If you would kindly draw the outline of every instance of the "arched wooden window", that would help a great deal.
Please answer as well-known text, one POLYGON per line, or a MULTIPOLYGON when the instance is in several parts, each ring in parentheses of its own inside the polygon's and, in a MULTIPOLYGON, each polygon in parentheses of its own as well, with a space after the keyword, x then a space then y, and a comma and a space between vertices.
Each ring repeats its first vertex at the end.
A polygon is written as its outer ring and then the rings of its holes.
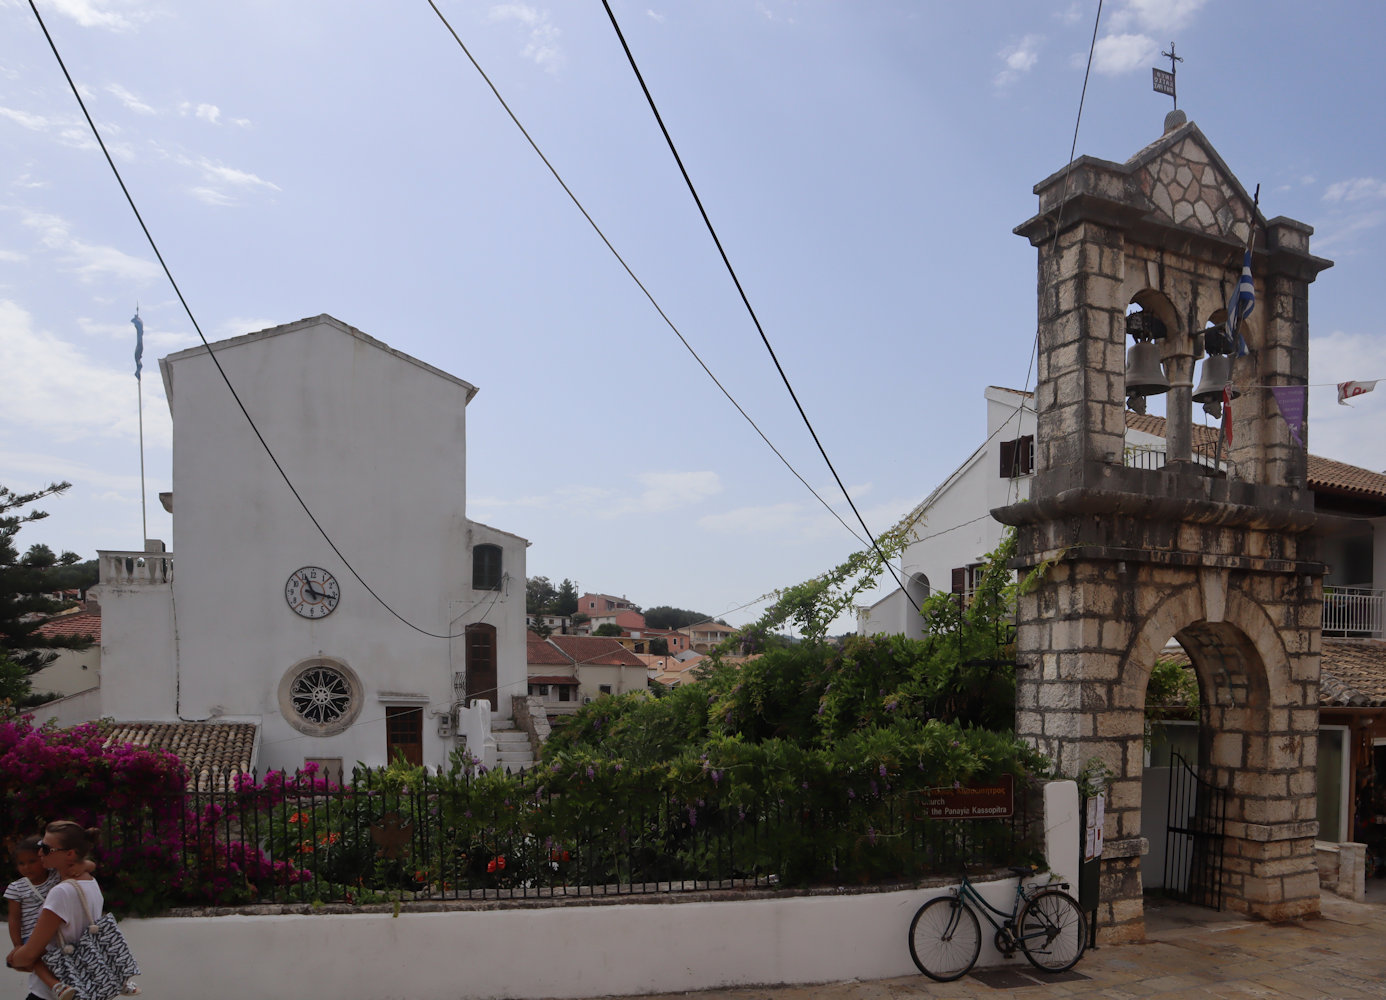
POLYGON ((473 548, 473 590, 501 590, 502 572, 502 551, 499 546, 492 544, 480 544, 473 548))

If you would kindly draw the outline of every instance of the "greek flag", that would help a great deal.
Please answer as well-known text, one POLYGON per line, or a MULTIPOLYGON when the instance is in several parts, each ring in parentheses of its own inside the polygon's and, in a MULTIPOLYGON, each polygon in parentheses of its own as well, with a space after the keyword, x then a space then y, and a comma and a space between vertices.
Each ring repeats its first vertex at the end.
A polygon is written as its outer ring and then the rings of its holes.
POLYGON ((137 311, 131 321, 135 328, 136 332, 136 343, 134 355, 135 363, 135 376, 137 381, 141 380, 143 344, 143 323, 137 311))
POLYGON ((1227 330, 1238 357, 1243 357, 1249 352, 1240 330, 1241 321, 1251 315, 1255 306, 1255 296, 1251 268, 1252 254, 1249 248, 1245 252, 1242 272, 1227 306, 1227 330))

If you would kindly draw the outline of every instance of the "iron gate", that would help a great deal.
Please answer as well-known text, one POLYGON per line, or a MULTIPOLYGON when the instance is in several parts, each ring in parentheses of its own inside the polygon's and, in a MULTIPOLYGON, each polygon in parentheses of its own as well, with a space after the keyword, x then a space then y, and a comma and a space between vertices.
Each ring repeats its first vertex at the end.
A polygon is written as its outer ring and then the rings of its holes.
POLYGON ((1186 760, 1177 751, 1171 754, 1166 857, 1165 862, 1165 891, 1177 900, 1221 910, 1225 823, 1227 793, 1200 778, 1186 760))

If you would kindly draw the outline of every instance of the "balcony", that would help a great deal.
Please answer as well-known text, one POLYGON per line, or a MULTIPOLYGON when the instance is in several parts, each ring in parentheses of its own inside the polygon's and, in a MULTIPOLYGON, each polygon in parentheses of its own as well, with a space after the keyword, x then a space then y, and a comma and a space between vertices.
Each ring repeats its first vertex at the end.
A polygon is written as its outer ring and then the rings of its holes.
POLYGON ((1386 626, 1386 591, 1360 587, 1324 587, 1322 630, 1325 635, 1354 638, 1383 638, 1383 630, 1386 626))
POLYGON ((173 577, 173 557, 171 552, 152 552, 100 550, 98 554, 99 564, 99 581, 101 585, 121 588, 165 586, 171 584, 173 577))

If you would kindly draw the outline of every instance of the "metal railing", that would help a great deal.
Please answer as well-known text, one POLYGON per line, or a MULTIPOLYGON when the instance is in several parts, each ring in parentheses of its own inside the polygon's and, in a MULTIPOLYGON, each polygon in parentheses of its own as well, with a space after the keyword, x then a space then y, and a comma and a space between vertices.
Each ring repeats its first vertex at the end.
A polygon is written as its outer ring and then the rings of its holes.
POLYGON ((1322 627, 1323 632, 1328 635, 1361 638, 1382 638, 1386 622, 1386 592, 1362 587, 1347 587, 1333 586, 1324 588, 1322 627))
POLYGON ((1017 789, 1014 817, 991 820, 942 820, 927 818, 919 789, 853 797, 840 785, 827 789, 803 782, 797 794, 758 795, 723 775, 714 795, 624 786, 578 788, 580 777, 563 789, 530 782, 523 796, 506 791, 522 787, 495 774, 471 779, 429 774, 404 784, 364 771, 342 787, 305 773, 230 793, 185 793, 179 808, 146 810, 144 818, 115 821, 108 830, 112 867, 119 867, 122 852, 150 843, 175 844, 163 857, 178 869, 170 884, 192 888, 170 902, 206 905, 526 898, 624 895, 815 884, 890 883, 959 871, 965 865, 1003 865, 1035 859, 1042 825, 1037 804, 1017 789))
MULTIPOLYGON (((1167 452, 1164 448, 1138 445, 1128 445, 1123 452, 1123 463, 1126 467, 1154 470, 1162 468, 1168 463, 1167 452)), ((1195 463, 1210 469, 1227 469, 1232 465, 1225 455, 1219 464, 1213 449, 1194 446, 1190 459, 1195 463)))

